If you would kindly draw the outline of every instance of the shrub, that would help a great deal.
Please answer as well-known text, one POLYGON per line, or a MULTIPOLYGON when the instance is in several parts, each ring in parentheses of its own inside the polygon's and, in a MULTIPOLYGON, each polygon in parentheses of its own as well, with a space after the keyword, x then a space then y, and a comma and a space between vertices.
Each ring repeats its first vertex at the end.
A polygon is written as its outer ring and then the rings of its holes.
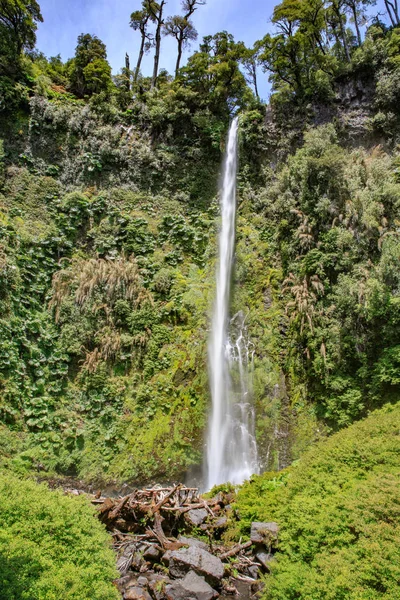
POLYGON ((400 489, 399 485, 400 445, 400 405, 371 414, 366 420, 351 426, 310 449, 296 464, 284 474, 274 478, 269 474, 256 478, 255 482, 247 485, 239 492, 237 506, 248 527, 251 520, 276 520, 281 526, 279 551, 266 587, 265 598, 277 600, 369 600, 381 598, 392 599, 398 598, 398 584, 400 573, 400 489))
POLYGON ((10 600, 43 600, 111 600, 120 597, 112 584, 112 579, 117 576, 114 556, 109 544, 108 537, 101 524, 94 518, 92 510, 84 498, 72 498, 65 496, 60 492, 51 492, 45 485, 38 485, 30 481, 21 481, 9 475, 0 475, 0 598, 10 600))

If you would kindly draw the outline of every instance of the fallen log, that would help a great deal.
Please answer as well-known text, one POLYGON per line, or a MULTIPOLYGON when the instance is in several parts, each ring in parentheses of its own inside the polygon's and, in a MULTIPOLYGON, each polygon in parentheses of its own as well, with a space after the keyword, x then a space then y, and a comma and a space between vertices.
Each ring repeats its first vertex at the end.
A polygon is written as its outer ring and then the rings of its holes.
POLYGON ((226 560, 224 559, 229 558, 238 554, 242 551, 252 546, 252 543, 253 542, 249 541, 243 544, 240 544, 225 552, 219 555, 220 560, 226 560))

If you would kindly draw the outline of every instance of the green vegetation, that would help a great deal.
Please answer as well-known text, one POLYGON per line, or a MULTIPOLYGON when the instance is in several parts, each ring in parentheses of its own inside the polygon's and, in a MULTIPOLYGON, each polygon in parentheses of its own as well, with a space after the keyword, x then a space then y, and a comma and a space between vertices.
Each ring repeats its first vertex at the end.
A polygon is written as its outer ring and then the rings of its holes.
POLYGON ((111 580, 116 577, 115 560, 107 534, 100 523, 93 517, 93 511, 85 498, 69 498, 60 492, 50 492, 46 486, 27 481, 22 481, 12 476, 2 474, 0 481, 0 597, 9 600, 35 599, 57 600, 64 598, 70 600, 99 600, 119 598, 116 588, 112 585, 111 580))
POLYGON ((240 171, 238 179, 237 250, 232 314, 243 310, 254 349, 254 386, 259 454, 267 472, 239 491, 237 506, 243 519, 227 536, 247 535, 252 519, 278 520, 282 528, 279 551, 266 591, 266 598, 317 600, 396 598, 398 583, 398 457, 400 340, 400 112, 400 39, 397 3, 385 2, 386 15, 378 14, 373 0, 285 0, 274 7, 271 32, 248 48, 225 30, 205 37, 184 65, 181 52, 197 39, 196 18, 205 1, 183 0, 181 15, 169 15, 166 2, 139 1, 126 16, 139 45, 134 71, 129 56, 119 74, 112 74, 105 44, 93 34, 80 34, 74 56, 64 63, 60 56, 47 58, 35 46, 37 26, 43 19, 37 2, 0 0, 0 469, 0 517, 2 521, 0 578, 9 598, 113 598, 111 558, 103 533, 84 504, 14 478, 40 474, 40 478, 78 476, 87 481, 111 482, 177 479, 201 461, 209 396, 206 365, 209 313, 213 298, 218 207, 216 186, 230 116, 240 112, 240 171), (158 68, 165 34, 176 40, 177 59, 174 77, 158 68), (260 72, 271 81, 272 93, 268 107, 259 99, 260 72), (154 67, 150 78, 140 70, 146 52, 154 54, 154 67))
POLYGON ((265 578, 266 590, 264 598, 288 600, 381 598, 394 599, 398 597, 398 573, 400 517, 399 512, 399 463, 400 441, 399 435, 400 409, 396 406, 373 413, 366 419, 333 436, 305 453, 295 465, 281 474, 267 474, 254 478, 253 482, 244 486, 239 492, 236 505, 242 519, 240 525, 242 533, 248 533, 251 520, 277 521, 280 525, 279 546, 275 561, 271 565, 272 575, 265 578))
MULTIPOLYGON (((109 480, 177 477, 201 459, 208 393, 206 355, 208 313, 212 303, 217 205, 215 200, 223 140, 231 112, 241 110, 241 160, 235 296, 232 311, 245 310, 255 351, 254 383, 260 453, 271 470, 286 467, 314 440, 365 416, 369 410, 397 400, 399 387, 397 242, 400 204, 399 161, 394 142, 397 134, 398 31, 375 20, 363 39, 359 31, 367 3, 314 2, 315 20, 308 2, 283 3, 275 7, 273 19, 277 30, 249 50, 225 31, 204 38, 198 50, 181 66, 181 50, 195 35, 193 20, 205 2, 184 2, 182 16, 166 16, 164 3, 145 2, 131 16, 130 26, 141 35, 141 53, 155 49, 153 78, 142 76, 140 53, 134 74, 127 63, 121 74, 112 77, 104 42, 86 33, 79 36, 75 56, 66 63, 33 50, 40 9, 35 5, 21 5, 23 20, 13 52, 18 55, 18 70, 11 71, 9 55, 0 48, 3 86, 0 118, 4 139, 0 149, 0 416, 6 441, 1 460, 5 467, 24 474, 33 470, 109 480), (316 110, 331 110, 336 93, 360 76, 371 91, 360 135, 369 136, 372 149, 350 148, 353 113, 332 113, 332 122, 319 127, 312 124, 316 110), (175 79, 157 69, 162 33, 176 37, 178 60, 175 79), (257 64, 272 73, 273 97, 269 114, 258 98, 257 64), (391 143, 382 150, 373 143, 390 122, 391 143)), ((1 10, 11 18, 14 4, 7 1, 1 10)), ((0 26, 11 28, 6 18, 0 26)))

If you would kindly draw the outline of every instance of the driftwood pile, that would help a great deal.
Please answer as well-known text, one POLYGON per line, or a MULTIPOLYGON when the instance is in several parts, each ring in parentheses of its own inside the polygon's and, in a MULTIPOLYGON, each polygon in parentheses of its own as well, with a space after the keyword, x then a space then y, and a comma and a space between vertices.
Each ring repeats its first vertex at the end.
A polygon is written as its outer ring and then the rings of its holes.
POLYGON ((238 594, 237 587, 247 586, 246 595, 250 597, 259 590, 258 575, 262 572, 268 572, 278 531, 276 523, 253 523, 250 541, 228 547, 221 542, 221 537, 228 524, 228 518, 236 518, 231 505, 234 495, 230 493, 219 493, 211 499, 201 497, 197 489, 180 484, 170 487, 157 486, 150 489, 135 490, 131 494, 117 498, 91 497, 98 511, 98 515, 113 537, 113 544, 117 554, 117 565, 121 578, 115 582, 125 600, 211 600, 221 594, 238 594))

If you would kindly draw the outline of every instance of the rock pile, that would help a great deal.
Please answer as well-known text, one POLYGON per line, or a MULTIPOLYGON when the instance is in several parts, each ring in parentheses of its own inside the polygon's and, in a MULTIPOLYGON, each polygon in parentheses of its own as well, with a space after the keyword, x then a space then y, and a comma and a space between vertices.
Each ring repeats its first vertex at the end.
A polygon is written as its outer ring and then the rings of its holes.
POLYGON ((221 542, 221 536, 228 523, 228 518, 234 518, 231 503, 234 495, 227 493, 218 493, 214 498, 206 500, 200 496, 197 489, 177 485, 170 488, 156 487, 144 490, 136 490, 131 494, 122 498, 93 498, 92 502, 97 506, 99 517, 106 525, 113 537, 114 547, 117 553, 117 566, 121 577, 115 582, 124 600, 212 600, 222 594, 237 594, 237 582, 244 582, 253 593, 259 589, 258 577, 260 572, 268 572, 277 540, 278 528, 277 523, 252 523, 250 541, 228 547, 221 542))

